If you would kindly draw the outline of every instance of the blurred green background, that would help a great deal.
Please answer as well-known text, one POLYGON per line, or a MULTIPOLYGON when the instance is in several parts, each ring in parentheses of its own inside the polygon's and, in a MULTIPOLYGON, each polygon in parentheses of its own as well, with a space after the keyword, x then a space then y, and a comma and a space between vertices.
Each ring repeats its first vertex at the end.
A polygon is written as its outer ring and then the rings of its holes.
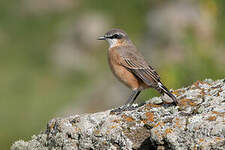
MULTIPOLYGON (((189 85, 194 81, 208 78, 217 79, 224 78, 225 72, 225 5, 225 0, 207 0, 193 1, 177 0, 166 1, 144 0, 116 0, 112 1, 100 0, 24 0, 16 1, 11 0, 7 1, 0 1, 0 105, 0 149, 9 149, 13 142, 20 139, 28 140, 33 134, 37 134, 45 128, 47 122, 54 117, 72 113, 96 112, 121 105, 126 101, 130 91, 115 79, 109 69, 107 62, 107 53, 108 43, 96 40, 97 37, 102 35, 113 27, 124 29, 148 60, 157 70, 166 86, 174 89, 189 85)), ((160 94, 152 90, 146 90, 139 98, 139 102, 160 94)))

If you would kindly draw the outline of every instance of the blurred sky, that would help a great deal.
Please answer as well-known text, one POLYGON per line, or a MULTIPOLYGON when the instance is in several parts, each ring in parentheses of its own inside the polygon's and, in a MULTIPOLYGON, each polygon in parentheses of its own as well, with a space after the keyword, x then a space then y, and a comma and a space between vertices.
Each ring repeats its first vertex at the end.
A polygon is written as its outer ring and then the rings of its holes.
MULTIPOLYGON (((0 141, 1 149, 8 149, 14 141, 21 139, 27 140, 45 128, 46 124, 51 118, 75 113, 96 112, 122 105, 126 100, 131 91, 117 81, 110 71, 107 61, 107 53, 108 43, 95 40, 112 28, 120 28, 126 31, 131 39, 149 62, 156 68, 166 86, 170 89, 174 89, 188 85, 197 80, 202 80, 206 78, 219 79, 225 77, 225 61, 224 57, 225 51, 225 1, 219 0, 202 0, 198 1, 190 0, 171 0, 165 1, 143 0, 116 0, 112 1, 98 0, 23 0, 19 1, 0 1, 0 111, 0 141)), ((160 95, 153 90, 146 90, 140 96, 138 102, 160 95)))

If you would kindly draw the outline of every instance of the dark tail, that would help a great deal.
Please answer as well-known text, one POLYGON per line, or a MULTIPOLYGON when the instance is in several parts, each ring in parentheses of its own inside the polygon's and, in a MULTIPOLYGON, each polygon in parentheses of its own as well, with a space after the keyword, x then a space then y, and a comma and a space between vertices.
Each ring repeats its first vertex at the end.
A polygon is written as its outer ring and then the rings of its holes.
POLYGON ((173 101, 173 102, 176 106, 178 103, 176 98, 164 85, 160 82, 158 82, 159 92, 163 94, 164 93, 168 95, 173 101))

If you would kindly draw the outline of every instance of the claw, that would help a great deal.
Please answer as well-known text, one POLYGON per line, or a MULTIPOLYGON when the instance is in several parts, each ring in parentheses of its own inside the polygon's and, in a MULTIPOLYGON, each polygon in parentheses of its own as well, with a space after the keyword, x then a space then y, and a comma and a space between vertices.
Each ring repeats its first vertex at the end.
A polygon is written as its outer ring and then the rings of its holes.
POLYGON ((135 107, 131 105, 126 105, 122 106, 118 108, 114 109, 110 111, 110 114, 119 113, 119 114, 125 111, 131 111, 135 109, 137 107, 135 107))

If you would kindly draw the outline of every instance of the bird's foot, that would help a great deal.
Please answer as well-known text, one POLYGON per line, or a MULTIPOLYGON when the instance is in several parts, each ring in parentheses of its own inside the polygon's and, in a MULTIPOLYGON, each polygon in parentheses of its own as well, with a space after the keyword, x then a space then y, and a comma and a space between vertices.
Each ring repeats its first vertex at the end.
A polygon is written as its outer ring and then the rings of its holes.
POLYGON ((173 101, 171 104, 177 106, 179 105, 178 100, 177 98, 174 100, 173 101))
POLYGON ((136 107, 137 106, 129 105, 126 105, 122 106, 118 108, 112 110, 111 109, 110 114, 114 113, 112 114, 117 113, 121 113, 125 111, 131 111, 135 109, 136 107))
POLYGON ((171 104, 173 105, 178 106, 179 103, 177 101, 173 101, 171 104))

